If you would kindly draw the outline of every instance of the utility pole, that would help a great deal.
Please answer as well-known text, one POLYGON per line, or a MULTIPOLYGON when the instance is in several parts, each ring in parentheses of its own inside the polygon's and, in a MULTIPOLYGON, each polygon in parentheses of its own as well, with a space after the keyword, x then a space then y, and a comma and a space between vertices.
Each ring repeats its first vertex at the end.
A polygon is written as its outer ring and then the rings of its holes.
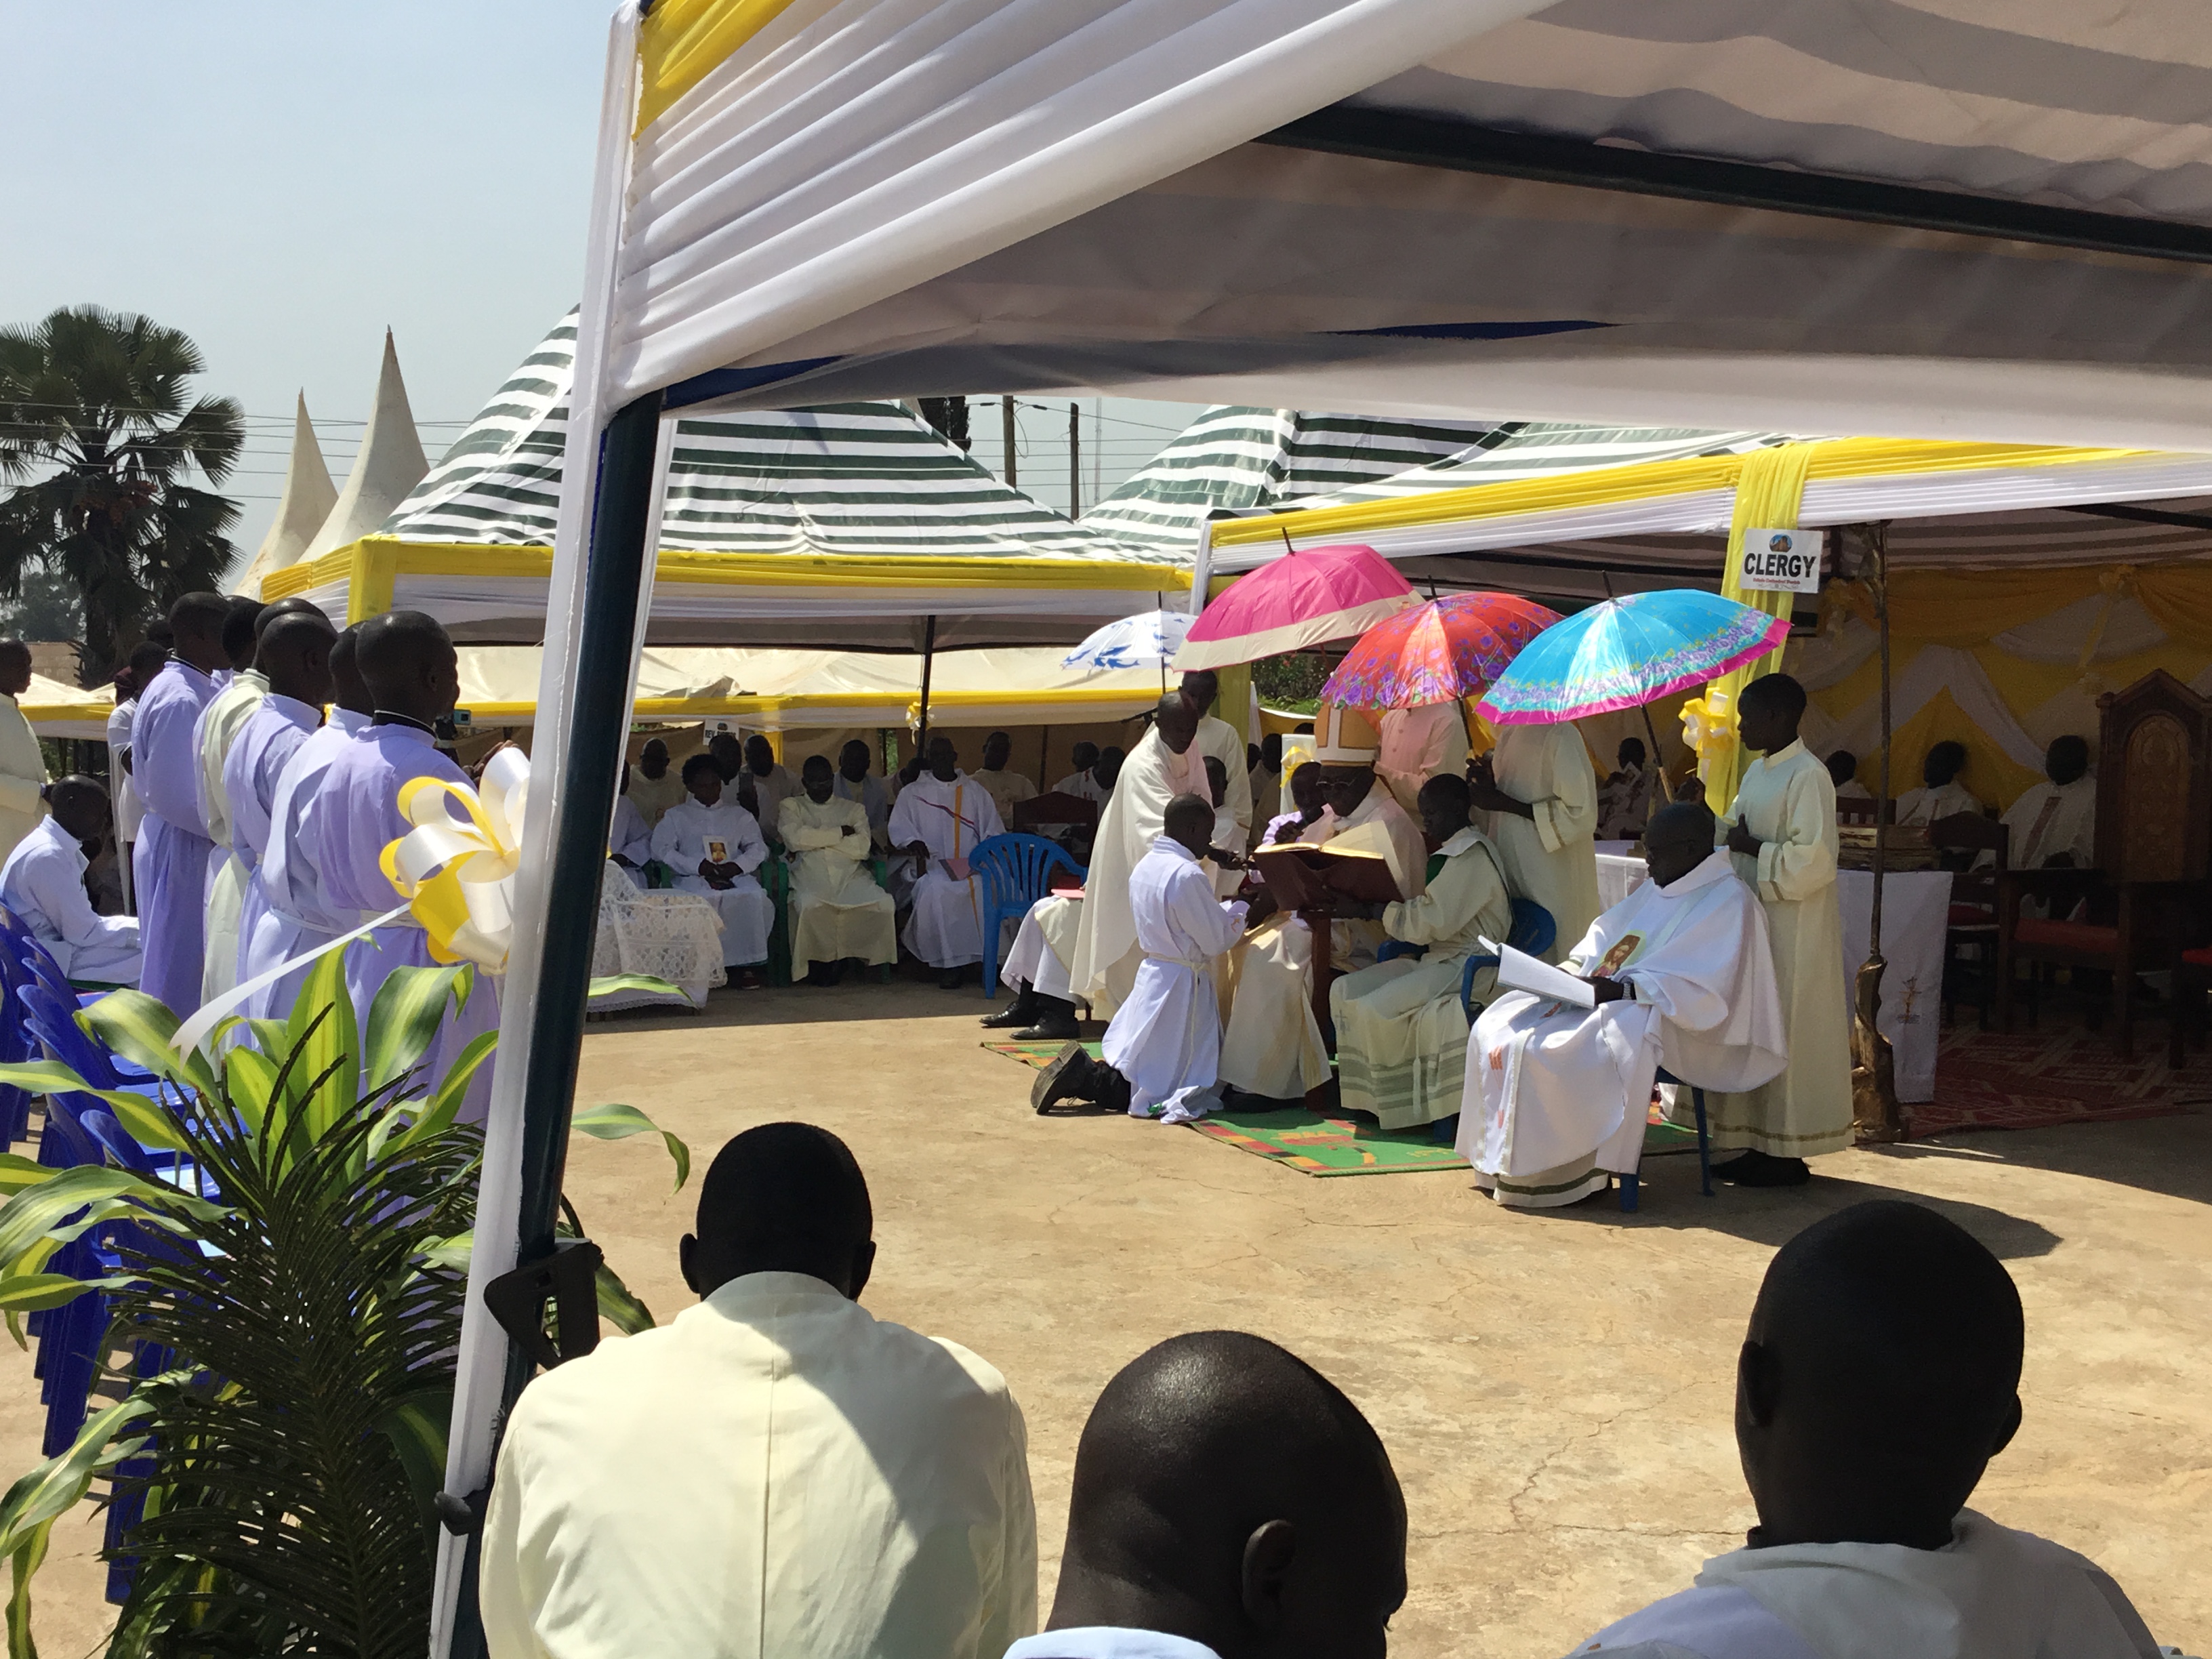
POLYGON ((1016 399, 1010 395, 1002 398, 1002 426, 1003 471, 1005 481, 1010 489, 1017 486, 1017 436, 1016 399))
POLYGON ((1070 501, 1069 516, 1072 521, 1080 517, 1081 509, 1080 493, 1080 414, 1079 403, 1072 400, 1069 405, 1069 484, 1070 501))

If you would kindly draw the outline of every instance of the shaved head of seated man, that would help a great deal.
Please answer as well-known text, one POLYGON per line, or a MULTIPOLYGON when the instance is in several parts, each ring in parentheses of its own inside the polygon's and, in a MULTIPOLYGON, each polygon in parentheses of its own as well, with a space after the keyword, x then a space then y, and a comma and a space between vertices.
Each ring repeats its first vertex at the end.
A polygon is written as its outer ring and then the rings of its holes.
POLYGON ((1591 1006, 1557 995, 1510 989, 1485 1007, 1469 1036, 1458 1147, 1475 1168, 1477 1183, 1504 1206, 1543 1209, 1575 1203, 1604 1190, 1612 1176, 1637 1175, 1656 1070, 1708 1089, 1745 1087, 1774 1076, 1786 1062, 1786 1047, 1765 914, 1723 851, 1714 848, 1715 820, 1702 803, 1673 803, 1653 815, 1644 836, 1651 878, 1596 918, 1560 964, 1589 988, 1591 1006))
POLYGON ((814 1125, 778 1121, 750 1128, 724 1146, 701 1185, 696 1225, 677 1251, 684 1281, 702 1299, 666 1323, 541 1374, 521 1395, 505 1431, 483 1534, 478 1595, 491 1659, 626 1654, 722 1656, 726 1659, 857 1659, 882 1654, 995 1659, 1036 1624, 1036 1551, 1023 1416, 1000 1372, 964 1348, 874 1317, 859 1304, 877 1262, 868 1183, 844 1142, 814 1125))
POLYGON ((1012 1646, 1006 1659, 1378 1659, 1388 1651, 1388 1624, 1407 1595, 1405 1503, 1386 1449, 1357 1407, 1317 1370, 1273 1343, 1241 1332, 1206 1331, 1171 1338, 1142 1354, 1108 1382, 1086 1422, 1078 1448, 1056 1598, 1044 1632, 1012 1646))
POLYGON ((1738 1359, 1735 1425, 1741 1463, 1759 1520, 1741 1550, 1707 1561, 1692 1589, 1644 1607, 1575 1650, 1657 1659, 1727 1659, 1752 1653, 1777 1659, 2154 1659, 2159 1649, 2119 1585, 2084 1556, 2036 1535, 2007 1528, 1966 1507, 1990 1462, 2005 1450, 2021 1426, 2024 1321, 2020 1296, 2002 1262, 1958 1224, 1920 1204, 1886 1200, 1854 1206, 1805 1228, 1770 1262, 1738 1359))

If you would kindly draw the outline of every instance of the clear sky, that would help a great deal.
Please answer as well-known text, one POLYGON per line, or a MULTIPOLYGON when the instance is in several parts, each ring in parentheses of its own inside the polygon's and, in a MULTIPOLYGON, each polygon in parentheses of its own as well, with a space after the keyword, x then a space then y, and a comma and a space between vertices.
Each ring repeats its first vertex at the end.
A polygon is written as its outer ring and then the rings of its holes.
MULTIPOLYGON (((262 539, 281 487, 295 391, 304 391, 335 480, 342 486, 369 404, 385 328, 391 326, 424 447, 433 460, 580 291, 585 215, 611 0, 115 0, 85 5, 0 0, 0 222, 9 228, 0 267, 0 323, 31 322, 58 305, 88 302, 143 313, 191 334, 209 359, 204 389, 237 397, 250 417, 248 453, 228 487, 245 512, 234 538, 247 553, 262 539)), ((1188 406, 1108 401, 1102 483, 1110 489, 1194 411, 1188 406)), ((1024 414, 1021 485, 1058 510, 1067 507, 1065 407, 1024 414)), ((976 410, 978 458, 998 465, 996 404, 976 410)), ((1085 448, 1100 429, 1085 403, 1085 448)))

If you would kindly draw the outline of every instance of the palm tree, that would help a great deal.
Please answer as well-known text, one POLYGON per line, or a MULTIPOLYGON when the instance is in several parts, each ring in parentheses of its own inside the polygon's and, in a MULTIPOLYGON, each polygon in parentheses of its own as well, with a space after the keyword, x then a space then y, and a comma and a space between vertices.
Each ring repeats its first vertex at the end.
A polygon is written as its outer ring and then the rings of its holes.
POLYGON ((0 328, 0 486, 14 486, 0 496, 0 595, 15 596, 27 574, 43 569, 65 575, 82 599, 82 627, 78 652, 82 682, 102 681, 148 615, 185 592, 216 587, 234 552, 226 533, 240 515, 234 501, 185 482, 195 470, 210 483, 222 483, 242 448, 242 411, 234 399, 203 397, 187 404, 187 381, 204 370, 204 357, 187 335, 141 316, 87 306, 57 309, 37 325, 0 328))

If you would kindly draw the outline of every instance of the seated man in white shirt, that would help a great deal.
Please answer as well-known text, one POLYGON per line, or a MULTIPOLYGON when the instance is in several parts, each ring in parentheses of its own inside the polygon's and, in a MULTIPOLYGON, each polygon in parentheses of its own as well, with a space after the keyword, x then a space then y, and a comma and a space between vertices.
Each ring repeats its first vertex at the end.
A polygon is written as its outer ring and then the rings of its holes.
POLYGON ((662 1327, 602 1346, 533 1380, 507 1424, 483 1531, 478 1595, 490 1659, 662 1655, 747 1659, 857 1659, 884 1654, 994 1659, 1036 1626, 1036 1559, 1024 1417, 999 1372, 964 1348, 873 1317, 858 1304, 877 1259, 868 1187, 846 1145, 823 1128, 786 1121, 749 1129, 724 1146, 702 1183, 696 1234, 681 1240, 680 1267, 701 1301, 662 1327))
POLYGON ((1923 760, 1923 787, 1909 790, 1896 799, 1894 823, 1901 826, 1924 826, 1939 819, 1961 813, 1980 813, 1983 803, 1957 778, 1967 768, 1968 752, 1961 743, 1947 739, 1932 745, 1923 760))
POLYGON ((676 889, 701 895, 714 905, 722 926, 726 966, 738 986, 755 989, 763 982, 756 969, 767 961, 775 905, 753 874, 768 858, 768 848, 756 820, 725 788, 720 773, 711 756, 696 753, 685 761, 681 777, 691 798, 665 812, 651 839, 652 856, 674 871, 676 889))
MULTIPOLYGON (((112 806, 106 791, 94 778, 72 774, 47 787, 45 794, 50 812, 0 862, 0 902, 36 936, 69 980, 85 985, 137 985, 142 966, 138 921, 133 917, 98 915, 86 890, 87 845, 96 847, 112 832, 112 806)), ((10 1009, 10 1018, 21 1018, 21 1009, 10 1009)))
POLYGON ((1044 1632, 1010 1647, 1005 1659, 1297 1659, 1382 1655, 1389 1644, 1388 1624, 1407 1595, 1405 1504, 1386 1449, 1359 1409, 1317 1370, 1273 1343, 1243 1333, 1215 1330, 1173 1337, 1140 1355, 1108 1382, 1086 1422, 1076 1451, 1067 1530, 1054 1606, 1044 1632))
POLYGON ((2024 1323, 2021 1297, 2002 1263, 1957 1224, 1921 1204, 1884 1200, 1851 1206, 1802 1231, 1771 1261, 1738 1361, 1735 1427, 1741 1467, 1759 1519, 1741 1550, 1706 1561, 1692 1587, 1620 1620, 1575 1650, 1659 1659, 1875 1659, 2063 1655, 2068 1659, 2156 1659, 2160 1649, 2118 1584, 2083 1555, 1965 1508, 1988 1466, 2020 1429, 2024 1323))
POLYGON ((1611 1176, 1638 1173, 1656 1069, 1708 1089, 1749 1089, 1779 1074, 1787 1064, 1787 1044, 1765 916, 1758 897, 1735 876, 1728 853, 1713 848, 1715 820, 1702 802, 1678 802, 1654 814, 1644 832, 1650 879, 1598 917, 1561 965, 1591 988, 1595 1005, 1587 1008, 1516 990, 1496 998, 1479 1017, 1468 1040, 1458 1149, 1476 1168, 1476 1183, 1503 1206, 1528 1208, 1571 1205, 1605 1189, 1611 1176))
POLYGON ((2097 777, 2089 769, 2088 744, 2079 735, 2063 735, 2051 742, 2045 755, 2046 781, 2030 787, 2005 811, 2002 819, 2009 834, 2008 859, 2014 869, 2092 867, 2094 863, 2097 777))
POLYGON ((637 890, 644 890, 647 884, 645 866, 651 859, 651 828, 630 792, 634 780, 630 766, 625 762, 620 770, 618 791, 612 815, 609 841, 609 856, 637 890))
POLYGON ((1852 751, 1838 749, 1827 756, 1824 763, 1830 775, 1838 799, 1874 799, 1872 792, 1856 780, 1860 760, 1852 751))

